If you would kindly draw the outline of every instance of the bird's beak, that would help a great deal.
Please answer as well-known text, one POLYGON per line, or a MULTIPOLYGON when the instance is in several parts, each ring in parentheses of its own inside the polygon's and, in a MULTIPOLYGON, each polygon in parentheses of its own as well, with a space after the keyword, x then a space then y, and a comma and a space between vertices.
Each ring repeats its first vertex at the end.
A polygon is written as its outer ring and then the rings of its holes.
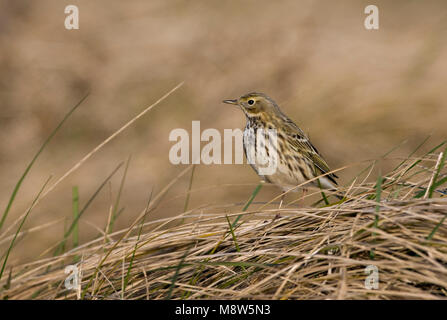
POLYGON ((227 104, 238 105, 238 100, 236 99, 230 99, 228 100, 223 100, 222 102, 227 104))

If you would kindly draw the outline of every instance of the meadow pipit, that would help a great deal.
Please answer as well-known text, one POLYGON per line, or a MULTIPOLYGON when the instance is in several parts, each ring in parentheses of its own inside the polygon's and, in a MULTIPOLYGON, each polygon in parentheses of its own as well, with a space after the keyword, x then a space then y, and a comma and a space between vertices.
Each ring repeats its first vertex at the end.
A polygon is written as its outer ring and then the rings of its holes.
MULTIPOLYGON (((247 122, 244 130, 243 139, 244 151, 247 159, 252 158, 260 152, 256 148, 264 148, 264 154, 269 155, 274 151, 277 156, 276 170, 271 174, 267 175, 260 173, 261 167, 257 161, 251 163, 253 168, 261 178, 280 187, 285 191, 292 189, 296 190, 296 186, 306 181, 324 174, 325 174, 327 174, 312 182, 314 186, 335 190, 338 182, 334 179, 339 178, 333 173, 326 173, 330 172, 329 166, 301 129, 279 109, 278 105, 267 95, 260 93, 249 93, 237 99, 227 100, 222 102, 239 106, 245 114, 247 122), (257 144, 257 133, 260 128, 264 132, 271 130, 276 132, 276 148, 266 143, 257 144)), ((269 139, 269 135, 265 135, 266 139, 269 139)))

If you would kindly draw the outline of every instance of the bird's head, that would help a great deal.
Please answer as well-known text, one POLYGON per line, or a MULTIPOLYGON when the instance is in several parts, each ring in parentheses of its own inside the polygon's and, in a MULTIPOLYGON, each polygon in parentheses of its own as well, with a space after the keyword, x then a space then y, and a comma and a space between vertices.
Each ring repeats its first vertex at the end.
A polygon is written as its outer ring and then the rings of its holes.
POLYGON ((239 106, 246 115, 248 117, 258 116, 263 115, 272 115, 278 113, 279 109, 275 102, 271 98, 266 95, 262 93, 249 93, 244 95, 237 99, 224 100, 223 103, 225 103, 239 106))

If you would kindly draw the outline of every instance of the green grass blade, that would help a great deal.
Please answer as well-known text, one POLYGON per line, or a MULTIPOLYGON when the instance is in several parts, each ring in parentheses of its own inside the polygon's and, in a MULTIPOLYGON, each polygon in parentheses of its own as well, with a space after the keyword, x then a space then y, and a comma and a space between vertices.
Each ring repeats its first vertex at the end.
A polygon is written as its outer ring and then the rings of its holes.
POLYGON ((418 160, 417 160, 408 168, 400 175, 402 176, 404 175, 418 164, 424 159, 425 159, 427 155, 434 152, 441 147, 447 142, 445 141, 441 143, 433 148, 424 155, 418 160))
POLYGON ((447 216, 446 214, 434 228, 431 232, 427 237, 427 240, 431 240, 439 228, 444 222, 447 216))
POLYGON ((117 197, 114 206, 112 214, 111 220, 107 229, 106 232, 111 233, 113 232, 113 227, 115 222, 118 217, 121 210, 119 208, 122 193, 127 175, 128 170, 131 158, 131 156, 129 156, 127 160, 125 168, 122 179, 121 180, 119 189, 117 197))
MULTIPOLYGON (((7 290, 11 287, 12 273, 12 266, 9 271, 8 277, 6 283, 3 287, 3 289, 7 290)), ((7 300, 7 295, 6 298, 7 300)))
POLYGON ((247 202, 242 210, 242 211, 246 211, 257 195, 261 189, 263 185, 263 183, 260 183, 255 189, 252 194, 250 198, 247 202))
POLYGON ((323 201, 324 201, 326 206, 330 205, 329 204, 329 202, 326 195, 323 190, 321 183, 319 179, 317 179, 317 182, 320 189, 323 201))
POLYGON ((124 295, 124 292, 130 278, 130 273, 132 269, 135 256, 138 245, 138 241, 140 240, 141 235, 145 220, 146 216, 149 211, 150 204, 152 199, 153 192, 152 188, 149 198, 146 208, 146 212, 141 221, 136 243, 135 244, 129 264, 129 265, 124 282, 122 291, 124 295))
POLYGON ((380 173, 376 184, 376 200, 377 204, 375 208, 376 214, 376 218, 374 226, 376 229, 378 226, 378 214, 380 211, 380 205, 382 190, 382 185, 383 179, 380 173))
MULTIPOLYGON (((437 190, 435 189, 447 182, 447 177, 445 177, 434 183, 433 184, 433 191, 436 191, 444 195, 446 194, 446 192, 442 190, 437 190)), ((415 198, 420 198, 424 196, 426 192, 427 189, 426 188, 420 187, 422 190, 417 193, 414 197, 415 198)))
POLYGON ((73 231, 79 220, 84 213, 96 197, 107 183, 119 169, 123 164, 124 163, 120 163, 112 172, 103 182, 97 189, 87 202, 83 208, 81 210, 68 229, 64 234, 64 238, 61 243, 56 249, 54 253, 55 256, 59 254, 61 251, 62 247, 65 243, 67 239, 73 231))
POLYGON ((24 180, 34 164, 37 159, 43 151, 48 144, 59 130, 66 121, 81 104, 88 97, 89 93, 87 93, 64 117, 62 120, 44 142, 29 164, 20 178, 17 183, 10 197, 9 201, 0 221, 0 229, 2 228, 14 201, 19 190, 24 180))
MULTIPOLYGON (((235 243, 236 249, 239 252, 240 249, 238 245, 237 240, 234 233, 234 229, 237 223, 242 216, 243 215, 239 215, 232 224, 230 222, 228 216, 226 216, 228 222, 230 227, 230 233, 232 234, 234 243, 235 243)), ((243 211, 246 211, 257 195, 262 187, 263 183, 260 183, 255 189, 243 209, 243 211)), ((203 270, 203 265, 196 273, 196 275, 191 279, 190 284, 194 285, 203 270)), ((213 254, 218 247, 220 243, 220 242, 211 250, 211 254, 213 254)), ((182 297, 185 298, 189 296, 190 292, 186 292, 186 294, 182 297)), ((205 262, 209 260, 210 259, 205 259, 205 262)), ((225 238, 227 234, 223 237, 225 238)))
POLYGON ((441 179, 435 183, 434 182, 435 188, 441 187, 440 186, 447 182, 447 176, 441 179))
MULTIPOLYGON (((258 194, 262 187, 263 183, 261 182, 254 190, 251 196, 247 202, 242 210, 242 211, 246 211, 257 195, 258 194)), ((232 228, 236 228, 235 227, 237 223, 240 219, 242 216, 243 215, 239 215, 235 220, 232 225, 232 228)))
POLYGON ((230 228, 230 231, 232 235, 233 241, 235 245, 236 251, 239 252, 240 252, 240 248, 239 248, 238 244, 234 231, 233 227, 227 215, 226 214, 226 218, 230 228))
MULTIPOLYGON (((363 169, 351 179, 349 181, 347 184, 349 185, 350 184, 356 179, 360 176, 365 172, 367 171, 379 161, 377 160, 375 160, 365 168, 363 169)), ((393 152, 406 142, 405 140, 393 147, 382 155, 380 158, 382 159, 384 158, 393 152)))
POLYGON ((178 265, 176 266, 176 270, 174 275, 172 279, 172 282, 169 289, 166 299, 169 300, 171 299, 173 290, 175 286, 175 281, 176 283, 181 268, 183 267, 184 263, 185 260, 190 250, 190 248, 188 248, 182 258, 178 265))
MULTIPOLYGON (((85 296, 92 283, 99 271, 102 266, 109 256, 113 251, 121 242, 127 235, 129 233, 123 233, 120 239, 114 243, 112 247, 108 250, 104 257, 101 260, 92 275, 91 275, 89 280, 82 292, 81 295, 81 299, 84 299, 85 296)), ((145 215, 154 209, 154 207, 152 207, 146 212, 144 212, 144 214, 141 218, 137 219, 130 227, 129 230, 131 230, 136 223, 138 223, 140 219, 144 218, 144 215, 145 215)))
POLYGON ((47 185, 51 178, 51 175, 46 181, 33 201, 22 220, 7 250, 0 273, 0 281, 1 279, 3 274, 9 257, 9 255, 13 247, 17 237, 24 224, 26 220, 43 191, 47 185))
POLYGON ((431 135, 429 135, 409 154, 405 160, 404 160, 393 169, 392 171, 396 171, 399 168, 410 158, 428 141, 430 139, 431 135))
POLYGON ((190 193, 192 186, 193 179, 196 165, 193 165, 189 182, 189 184, 186 196, 183 212, 186 212, 189 204, 190 197, 190 193))
MULTIPOLYGON (((79 187, 75 186, 72 189, 72 203, 73 217, 73 221, 78 221, 79 211, 79 195, 78 188, 79 187)), ((77 247, 79 243, 79 226, 77 222, 74 228, 72 241, 73 239, 73 248, 77 247)))

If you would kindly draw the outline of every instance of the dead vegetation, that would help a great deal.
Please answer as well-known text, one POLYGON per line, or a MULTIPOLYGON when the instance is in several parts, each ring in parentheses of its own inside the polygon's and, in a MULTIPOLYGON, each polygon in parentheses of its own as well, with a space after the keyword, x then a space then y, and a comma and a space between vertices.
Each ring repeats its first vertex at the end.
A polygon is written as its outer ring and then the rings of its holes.
MULTIPOLYGON (((8 299, 271 299, 445 299, 447 295, 447 227, 444 222, 447 214, 447 200, 443 186, 447 179, 443 169, 446 151, 439 153, 431 152, 421 158, 407 158, 389 174, 378 177, 377 182, 368 182, 375 163, 371 164, 344 189, 345 200, 328 204, 321 201, 313 206, 299 207, 290 202, 280 210, 272 202, 260 206, 251 202, 250 210, 227 214, 223 208, 200 208, 187 211, 176 217, 147 222, 146 218, 157 205, 155 196, 140 217, 127 229, 102 236, 63 254, 8 269, 0 284, 2 288, 1 297, 8 299), (80 288, 66 290, 65 283, 69 274, 64 272, 67 265, 76 265, 80 275, 80 288), (366 270, 371 265, 377 267, 379 284, 375 290, 364 283, 370 275, 366 270)), ((320 195, 320 191, 316 189, 313 196, 320 195)), ((336 197, 324 196, 331 201, 336 197)))

